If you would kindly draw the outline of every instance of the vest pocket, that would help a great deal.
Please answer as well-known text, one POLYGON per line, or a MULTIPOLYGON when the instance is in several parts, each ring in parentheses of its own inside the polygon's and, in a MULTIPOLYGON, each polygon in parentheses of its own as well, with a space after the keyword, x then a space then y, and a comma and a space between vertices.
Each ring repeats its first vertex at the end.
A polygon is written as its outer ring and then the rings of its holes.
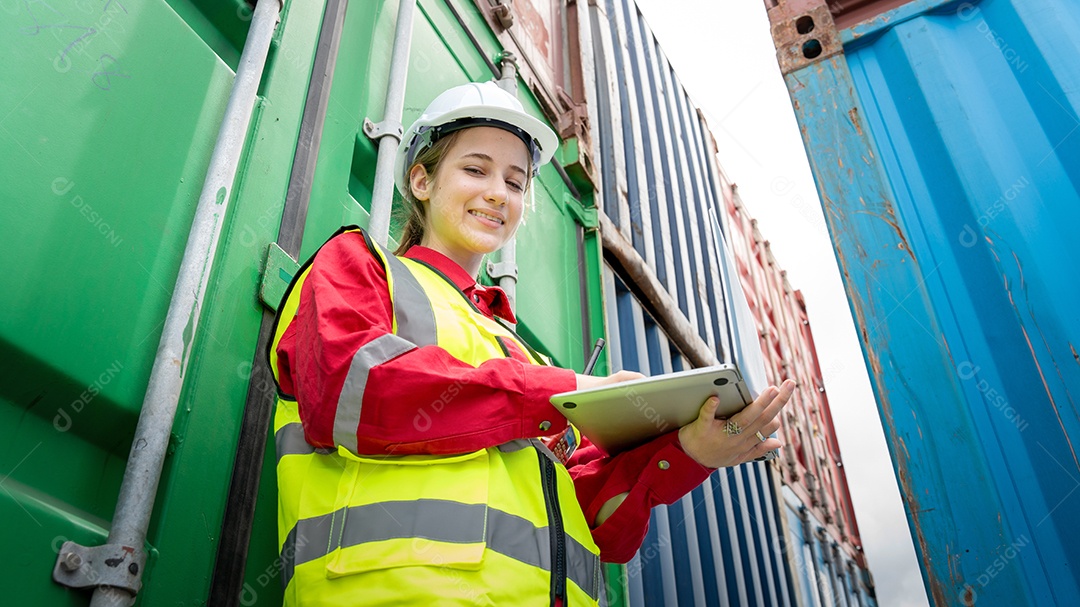
POLYGON ((359 457, 340 449, 346 466, 339 484, 330 537, 329 556, 326 562, 326 576, 332 578, 404 566, 430 566, 474 570, 480 567, 486 545, 485 537, 488 517, 489 466, 487 450, 449 457, 413 456, 379 459, 359 457))

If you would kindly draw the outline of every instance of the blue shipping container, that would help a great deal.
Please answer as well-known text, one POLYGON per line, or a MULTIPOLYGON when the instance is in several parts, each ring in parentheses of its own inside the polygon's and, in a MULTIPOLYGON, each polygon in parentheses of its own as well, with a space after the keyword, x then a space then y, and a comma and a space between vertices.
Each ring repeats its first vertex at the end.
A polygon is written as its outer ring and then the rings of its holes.
POLYGON ((929 595, 936 605, 1079 605, 1080 593, 1075 568, 1080 559, 1080 463, 1073 440, 1080 437, 1080 312, 1079 241, 1072 232, 1080 219, 1080 5, 1073 0, 916 0, 875 16, 861 3, 858 15, 833 6, 839 30, 825 2, 767 1, 779 58, 802 131, 865 354, 929 595))

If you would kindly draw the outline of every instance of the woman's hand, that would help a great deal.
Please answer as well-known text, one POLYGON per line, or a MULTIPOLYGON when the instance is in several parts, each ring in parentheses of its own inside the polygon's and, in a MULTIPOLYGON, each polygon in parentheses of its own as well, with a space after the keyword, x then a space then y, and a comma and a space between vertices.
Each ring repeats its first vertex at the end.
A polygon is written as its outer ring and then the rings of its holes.
POLYGON ((751 404, 727 420, 715 419, 715 413, 720 400, 715 397, 709 398, 700 409, 697 419, 679 429, 679 439, 683 450, 701 465, 712 468, 732 466, 754 460, 782 446, 780 441, 769 436, 780 427, 779 413, 790 399, 797 384, 790 379, 783 382, 779 389, 770 386, 751 404), (733 421, 740 430, 738 434, 727 434, 724 426, 733 421), (767 439, 762 442, 755 433, 759 433, 767 439))
POLYGON ((611 375, 604 377, 577 374, 577 389, 580 390, 624 382, 644 378, 644 374, 626 370, 621 370, 611 375))

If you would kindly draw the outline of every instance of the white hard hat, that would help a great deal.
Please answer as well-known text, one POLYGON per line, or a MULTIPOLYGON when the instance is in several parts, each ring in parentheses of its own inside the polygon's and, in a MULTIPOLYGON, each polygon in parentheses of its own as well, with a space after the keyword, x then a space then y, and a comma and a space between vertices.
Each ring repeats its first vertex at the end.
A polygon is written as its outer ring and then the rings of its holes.
POLYGON ((521 103, 511 94, 503 90, 494 82, 466 84, 448 89, 433 100, 417 120, 406 130, 397 150, 394 172, 396 186, 402 195, 406 195, 408 185, 407 172, 420 152, 450 132, 476 126, 491 126, 506 130, 520 137, 531 154, 533 173, 550 160, 558 144, 558 137, 545 123, 526 113, 521 103))

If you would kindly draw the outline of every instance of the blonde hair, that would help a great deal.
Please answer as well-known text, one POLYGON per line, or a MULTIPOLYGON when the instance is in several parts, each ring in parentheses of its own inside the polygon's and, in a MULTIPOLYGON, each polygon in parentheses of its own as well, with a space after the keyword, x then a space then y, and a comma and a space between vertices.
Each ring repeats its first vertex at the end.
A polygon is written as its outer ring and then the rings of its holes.
MULTIPOLYGON (((395 212, 404 225, 398 246, 394 251, 394 255, 403 255, 412 246, 421 244, 426 231, 426 210, 422 202, 413 195, 410 176, 413 168, 419 165, 423 167, 430 178, 434 179, 439 167, 447 152, 463 130, 454 131, 439 139, 435 143, 419 152, 412 164, 408 168, 406 174, 406 191, 403 195, 405 204, 398 207, 395 212)), ((527 207, 536 206, 532 193, 533 177, 529 175, 526 182, 524 195, 528 195, 527 207)), ((524 223, 524 215, 520 222, 524 223)))

